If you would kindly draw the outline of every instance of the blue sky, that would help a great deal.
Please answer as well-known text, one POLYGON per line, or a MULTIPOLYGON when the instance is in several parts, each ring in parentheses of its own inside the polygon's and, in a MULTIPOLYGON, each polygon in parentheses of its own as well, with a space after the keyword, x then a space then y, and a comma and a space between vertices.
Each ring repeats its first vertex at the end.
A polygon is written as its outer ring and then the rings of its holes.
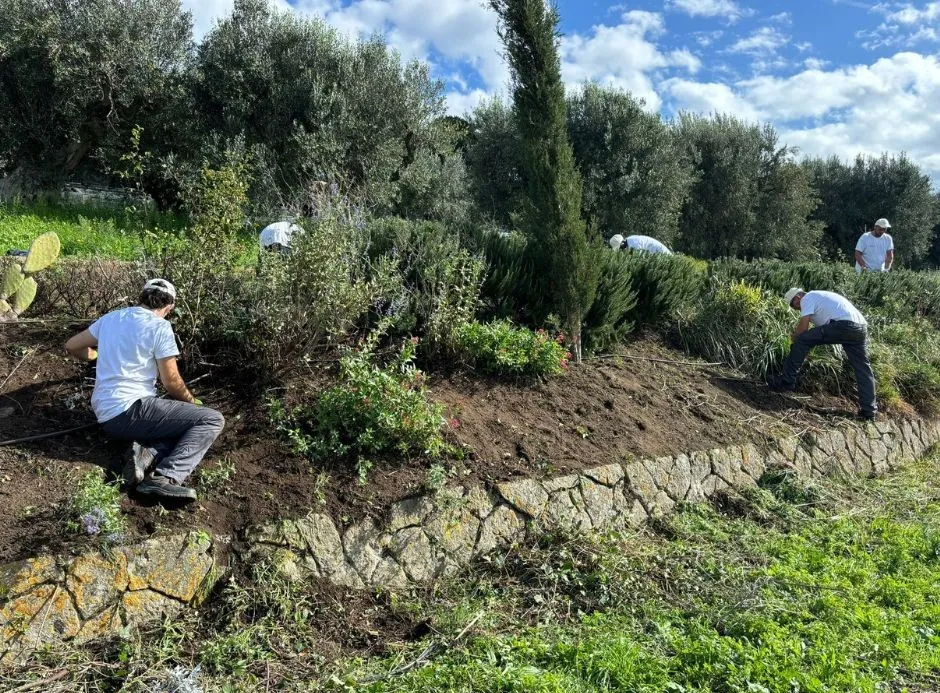
MULTIPOLYGON (((802 153, 851 157, 856 153, 907 152, 940 184, 940 0, 904 2, 859 0, 643 0, 612 2, 593 0, 557 0, 561 16, 563 76, 570 90, 590 80, 629 90, 646 101, 647 108, 670 118, 680 111, 731 113, 748 120, 773 122, 786 143, 799 147, 802 153)), ((320 16, 351 37, 380 32, 405 56, 430 62, 434 75, 445 82, 450 112, 463 114, 484 98, 506 93, 508 73, 502 58, 493 15, 482 0, 271 0, 286 11, 320 16)), ((184 0, 183 5, 193 12, 197 37, 231 9, 232 0, 184 0)))

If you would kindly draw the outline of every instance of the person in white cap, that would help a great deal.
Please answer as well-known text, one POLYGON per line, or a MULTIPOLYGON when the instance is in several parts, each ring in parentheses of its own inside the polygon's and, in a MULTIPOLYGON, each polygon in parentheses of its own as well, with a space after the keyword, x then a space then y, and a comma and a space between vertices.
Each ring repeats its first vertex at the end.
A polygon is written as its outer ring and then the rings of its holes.
POLYGON ((876 384, 868 353, 867 321, 860 311, 846 298, 834 292, 826 291, 807 291, 792 287, 783 298, 791 308, 800 311, 801 316, 791 339, 792 343, 790 353, 784 363, 782 374, 770 383, 772 389, 779 391, 791 391, 796 389, 798 373, 810 351, 817 345, 838 344, 842 346, 854 370, 858 390, 860 409, 858 416, 864 420, 873 420, 877 414, 876 384))
POLYGON ((856 272, 869 271, 887 272, 891 269, 894 259, 894 250, 893 237, 886 231, 891 227, 887 219, 881 218, 876 221, 871 232, 866 232, 859 238, 855 250, 856 272))
POLYGON ((634 250, 658 254, 665 254, 670 255, 674 253, 665 245, 653 237, 642 235, 632 235, 625 238, 620 234, 616 234, 608 241, 612 249, 619 250, 624 247, 634 250))
POLYGON ((280 221, 268 225, 259 233, 259 242, 262 249, 265 250, 278 251, 283 254, 289 252, 292 246, 292 240, 295 233, 301 232, 301 227, 288 221, 280 221))
POLYGON ((196 492, 183 484, 223 429, 225 419, 219 412, 202 406, 189 390, 179 372, 176 360, 179 353, 171 324, 165 319, 175 308, 176 289, 168 280, 152 279, 144 284, 137 306, 113 311, 101 317, 87 329, 69 339, 65 346, 70 356, 83 361, 97 361, 96 377, 91 403, 97 419, 106 434, 132 443, 131 454, 124 468, 124 481, 140 494, 181 501, 195 500, 196 492), (167 399, 157 398, 155 384, 158 377, 168 395, 167 399))

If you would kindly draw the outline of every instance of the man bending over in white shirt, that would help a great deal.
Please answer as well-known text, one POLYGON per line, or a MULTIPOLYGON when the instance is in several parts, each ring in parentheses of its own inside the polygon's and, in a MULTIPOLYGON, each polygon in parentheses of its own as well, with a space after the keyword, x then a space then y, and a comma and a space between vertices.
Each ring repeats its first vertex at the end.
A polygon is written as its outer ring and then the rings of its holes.
POLYGON ((891 227, 887 219, 882 218, 876 221, 872 231, 864 234, 859 239, 855 250, 856 270, 859 274, 864 271, 886 272, 891 269, 894 259, 894 248, 892 236, 885 231, 891 227))
POLYGON ((185 501, 196 500, 196 492, 183 484, 223 429, 225 419, 219 412, 202 406, 189 391, 177 368, 176 358, 179 354, 171 324, 165 319, 175 307, 176 289, 169 281, 154 278, 144 285, 138 306, 109 312, 82 332, 69 339, 65 346, 71 357, 86 361, 97 360, 97 373, 91 404, 99 423, 108 435, 132 442, 134 453, 124 470, 124 481, 140 494, 185 501), (158 376, 170 399, 156 397, 155 382, 158 376))
POLYGON ((784 363, 782 375, 771 382, 771 388, 778 391, 793 391, 796 387, 798 373, 810 351, 814 346, 829 344, 841 344, 855 372, 860 404, 859 419, 874 420, 877 410, 875 394, 875 379, 869 358, 867 340, 867 321, 857 308, 846 298, 836 293, 827 291, 815 291, 805 292, 801 289, 793 288, 783 296, 790 307, 800 311, 801 317, 793 334, 791 350, 784 363))
POLYGON ((642 235, 632 235, 625 238, 619 234, 615 234, 609 241, 610 246, 615 250, 626 248, 637 251, 642 251, 657 254, 673 255, 672 251, 665 245, 653 237, 642 235))

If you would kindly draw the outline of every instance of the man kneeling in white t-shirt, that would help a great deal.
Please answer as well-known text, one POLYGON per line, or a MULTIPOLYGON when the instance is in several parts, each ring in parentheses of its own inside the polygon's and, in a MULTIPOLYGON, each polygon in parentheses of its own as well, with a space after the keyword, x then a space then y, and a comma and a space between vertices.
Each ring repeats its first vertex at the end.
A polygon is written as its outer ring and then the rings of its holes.
POLYGON ((124 470, 124 481, 140 494, 187 501, 196 499, 196 492, 183 484, 223 429, 224 419, 220 412, 204 407, 189 391, 177 368, 176 358, 179 354, 171 324, 165 319, 175 307, 176 289, 169 281, 154 278, 145 284, 136 307, 112 311, 72 338, 65 345, 69 354, 79 360, 89 361, 97 359, 97 373, 91 403, 98 421, 108 435, 133 442, 134 453, 124 470), (161 399, 156 396, 155 382, 158 376, 170 399, 161 399))
POLYGON ((875 392, 876 382, 869 358, 867 343, 867 321, 858 309, 846 298, 836 293, 827 291, 813 291, 807 292, 793 287, 783 297, 790 307, 800 311, 801 316, 792 339, 791 350, 784 364, 782 375, 771 383, 771 388, 780 391, 793 391, 796 387, 798 373, 810 351, 814 346, 829 344, 841 344, 855 372, 860 404, 859 417, 866 420, 874 420, 877 410, 875 392), (810 322, 815 326, 810 329, 810 322))

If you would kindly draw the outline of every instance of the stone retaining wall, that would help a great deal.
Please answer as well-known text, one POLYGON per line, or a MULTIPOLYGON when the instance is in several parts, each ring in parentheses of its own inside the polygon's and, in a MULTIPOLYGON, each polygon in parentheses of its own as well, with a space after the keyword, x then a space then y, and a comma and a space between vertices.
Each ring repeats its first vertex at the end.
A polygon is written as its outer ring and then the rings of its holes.
MULTIPOLYGON (((884 474, 897 464, 919 457, 940 438, 940 422, 903 421, 855 425, 779 439, 762 448, 750 445, 649 459, 628 459, 579 473, 541 480, 522 479, 503 482, 490 489, 457 487, 395 503, 381 524, 369 519, 344 527, 325 514, 311 514, 303 519, 282 521, 251 531, 240 560, 274 559, 288 577, 318 577, 352 588, 378 587, 400 589, 452 574, 477 556, 524 538, 527 533, 556 529, 603 532, 637 525, 670 512, 680 502, 700 502, 727 488, 741 489, 755 485, 768 469, 788 469, 803 477, 845 474, 869 476, 884 474)), ((141 625, 196 603, 215 573, 211 540, 190 535, 156 539, 134 547, 65 560, 45 556, 0 567, 0 652, 6 662, 44 643, 59 640, 85 641, 130 626, 141 625)))
POLYGON ((940 438, 940 422, 885 422, 864 425, 846 424, 838 428, 779 439, 761 449, 751 444, 650 459, 631 459, 569 475, 540 480, 522 479, 499 483, 490 491, 478 487, 446 489, 435 496, 416 497, 393 504, 383 525, 369 519, 343 528, 326 515, 318 514, 261 528, 250 536, 253 556, 273 557, 289 575, 321 577, 345 586, 403 588, 451 574, 477 556, 524 537, 526 533, 557 529, 601 532, 638 526, 650 518, 668 514, 679 502, 700 502, 727 488, 742 489, 754 485, 768 469, 788 469, 803 477, 845 474, 868 476, 886 474, 892 466, 917 457, 940 438))
POLYGON ((193 534, 164 537, 133 546, 71 558, 40 557, 0 566, 0 661, 8 662, 45 644, 67 640, 84 642, 117 632, 124 627, 153 622, 195 603, 205 590, 213 572, 212 542, 206 537, 193 534))

